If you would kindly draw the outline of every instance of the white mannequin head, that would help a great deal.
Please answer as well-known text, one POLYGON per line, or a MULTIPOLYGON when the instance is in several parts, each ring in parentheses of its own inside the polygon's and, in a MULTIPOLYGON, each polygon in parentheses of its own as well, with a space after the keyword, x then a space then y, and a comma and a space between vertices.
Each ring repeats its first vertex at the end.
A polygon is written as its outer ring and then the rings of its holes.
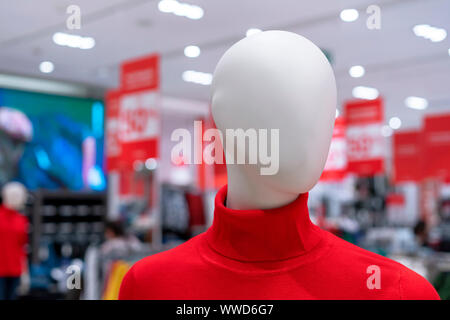
MULTIPOLYGON (((236 43, 223 55, 215 70, 212 87, 212 115, 217 126, 223 133, 227 129, 279 129, 279 171, 273 175, 260 175, 261 162, 254 165, 227 164, 228 182, 227 206, 236 209, 274 208, 292 202, 300 193, 308 192, 317 182, 323 170, 329 149, 335 116, 336 102, 336 86, 333 71, 325 56, 317 46, 307 39, 294 33, 282 31, 266 31, 246 38, 236 43)), ((226 157, 228 151, 225 144, 226 157)), ((236 152, 246 152, 241 149, 236 152)))
POLYGON ((27 191, 25 187, 21 183, 17 182, 9 182, 4 185, 2 191, 3 205, 8 208, 14 210, 18 211, 22 210, 25 206, 27 199, 27 191))

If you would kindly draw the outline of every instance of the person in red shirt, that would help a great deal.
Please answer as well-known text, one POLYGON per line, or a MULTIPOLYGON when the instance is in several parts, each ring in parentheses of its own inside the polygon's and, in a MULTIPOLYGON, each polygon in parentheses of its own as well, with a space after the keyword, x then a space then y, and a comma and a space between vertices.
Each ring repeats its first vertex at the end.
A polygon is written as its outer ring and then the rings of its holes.
POLYGON ((27 243, 27 238, 28 222, 26 218, 17 211, 23 209, 27 196, 26 189, 19 183, 13 182, 5 185, 2 191, 3 203, 0 207, 0 300, 11 300, 15 299, 17 289, 20 283, 20 277, 25 269, 26 257, 24 247, 27 243))

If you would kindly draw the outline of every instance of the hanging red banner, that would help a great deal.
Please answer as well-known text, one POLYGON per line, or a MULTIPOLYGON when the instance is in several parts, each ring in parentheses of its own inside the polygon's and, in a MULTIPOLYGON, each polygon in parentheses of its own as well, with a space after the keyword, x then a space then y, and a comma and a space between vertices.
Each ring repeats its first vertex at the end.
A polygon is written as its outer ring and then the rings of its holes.
POLYGON ((108 112, 107 117, 108 139, 107 146, 108 170, 128 171, 133 170, 135 163, 139 161, 143 163, 148 159, 158 157, 160 129, 160 116, 158 111, 159 101, 159 55, 153 55, 128 61, 122 63, 120 79, 121 86, 118 90, 109 92, 106 98, 108 112))
POLYGON ((344 178, 346 173, 347 165, 347 146, 345 134, 345 121, 343 117, 338 117, 335 122, 330 148, 324 170, 320 179, 322 181, 338 181, 344 178))
POLYGON ((381 130, 384 118, 383 103, 382 98, 372 100, 357 100, 346 103, 344 107, 344 114, 346 122, 347 155, 348 161, 347 170, 360 176, 370 176, 382 173, 384 172, 385 140, 381 134, 381 130))
POLYGON ((120 98, 121 94, 119 90, 112 90, 107 92, 105 102, 106 100, 106 146, 105 150, 106 154, 106 163, 107 171, 113 171, 119 169, 119 163, 121 152, 121 144, 119 140, 119 120, 120 98))
POLYGON ((122 147, 121 162, 131 169, 134 165, 136 161, 144 162, 150 158, 157 158, 158 156, 160 129, 160 116, 158 111, 159 99, 158 88, 159 90, 159 56, 154 54, 149 56, 127 61, 122 64, 121 69, 121 87, 122 95, 120 101, 119 124, 119 138, 122 147))
POLYGON ((446 114, 442 115, 426 116, 424 123, 423 147, 424 161, 424 176, 437 178, 444 181, 450 182, 450 114, 446 114))
POLYGON ((394 181, 395 183, 411 181, 416 182, 420 181, 422 178, 422 160, 421 140, 422 136, 420 131, 410 131, 406 132, 396 132, 393 136, 393 141, 394 181))
POLYGON ((120 84, 122 91, 130 93, 130 92, 143 91, 153 91, 159 89, 159 55, 153 53, 152 55, 126 61, 121 65, 120 84))
POLYGON ((160 133, 160 118, 158 110, 158 104, 159 97, 156 92, 148 91, 136 92, 127 94, 123 94, 120 100, 119 125, 119 138, 122 147, 121 162, 126 163, 131 169, 136 161, 144 161, 150 158, 158 158, 158 145, 160 133))

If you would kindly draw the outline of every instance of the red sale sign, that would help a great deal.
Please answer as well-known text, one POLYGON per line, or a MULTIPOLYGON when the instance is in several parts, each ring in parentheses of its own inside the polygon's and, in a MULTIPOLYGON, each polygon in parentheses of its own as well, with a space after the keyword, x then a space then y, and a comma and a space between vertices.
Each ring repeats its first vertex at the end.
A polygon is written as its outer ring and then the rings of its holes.
POLYGON ((117 170, 119 166, 119 160, 121 153, 121 144, 119 138, 119 123, 120 101, 121 94, 119 90, 112 90, 106 93, 106 152, 107 170, 110 171, 117 170))
POLYGON ((427 116, 425 119, 423 139, 424 171, 425 177, 435 177, 446 181, 450 181, 450 114, 445 114, 443 115, 439 115, 427 116))
POLYGON ((106 98, 107 104, 107 144, 108 170, 131 171, 136 161, 145 161, 150 158, 158 158, 158 144, 160 133, 160 117, 158 112, 159 100, 158 90, 159 86, 159 55, 145 57, 125 62, 121 67, 121 88, 108 94, 106 98))
POLYGON ((122 90, 126 92, 133 92, 147 90, 153 91, 159 89, 159 55, 153 53, 153 55, 131 60, 125 61, 121 66, 120 85, 122 90))
POLYGON ((328 156, 324 170, 322 175, 320 179, 323 181, 336 181, 340 180, 345 177, 347 166, 347 144, 345 134, 345 121, 341 116, 335 120, 335 122, 332 139, 328 156))
POLYGON ((158 157, 158 143, 160 132, 160 119, 158 111, 158 96, 157 92, 147 91, 137 92, 122 95, 120 101, 119 124, 119 137, 122 147, 122 153, 121 160, 132 166, 135 161, 144 161, 149 158, 154 158, 158 157))
POLYGON ((395 183, 410 181, 420 181, 422 177, 422 164, 421 157, 423 153, 421 149, 421 143, 422 135, 420 131, 409 131, 405 132, 398 132, 394 133, 393 138, 394 181, 395 183))
POLYGON ((347 155, 348 159, 348 171, 361 176, 368 176, 378 174, 384 172, 385 141, 381 134, 381 130, 383 123, 383 103, 381 98, 373 100, 359 100, 346 103, 344 107, 344 114, 346 122, 347 155))

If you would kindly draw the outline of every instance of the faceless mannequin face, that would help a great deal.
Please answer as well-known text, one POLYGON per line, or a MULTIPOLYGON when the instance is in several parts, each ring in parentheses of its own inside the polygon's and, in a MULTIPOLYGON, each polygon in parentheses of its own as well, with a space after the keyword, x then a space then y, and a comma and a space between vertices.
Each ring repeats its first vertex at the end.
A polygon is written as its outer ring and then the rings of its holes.
MULTIPOLYGON (((301 193, 308 192, 317 182, 323 170, 329 149, 335 116, 336 104, 336 86, 333 71, 327 59, 318 47, 305 38, 294 33, 282 31, 267 31, 246 38, 238 42, 227 51, 218 63, 214 75, 212 89, 212 113, 217 127, 224 133, 226 129, 279 129, 279 168, 277 173, 272 175, 261 175, 260 168, 266 166, 259 161, 255 164, 227 164, 228 178, 227 206, 237 209, 249 209, 277 207, 292 201, 301 193)), ((229 163, 229 151, 225 144, 226 159, 229 163)), ((235 150, 239 152, 248 152, 248 144, 245 150, 235 150)))
POLYGON ((15 182, 12 182, 5 184, 2 190, 3 205, 8 208, 14 210, 18 211, 22 210, 25 206, 27 198, 27 191, 25 187, 21 183, 15 182))

